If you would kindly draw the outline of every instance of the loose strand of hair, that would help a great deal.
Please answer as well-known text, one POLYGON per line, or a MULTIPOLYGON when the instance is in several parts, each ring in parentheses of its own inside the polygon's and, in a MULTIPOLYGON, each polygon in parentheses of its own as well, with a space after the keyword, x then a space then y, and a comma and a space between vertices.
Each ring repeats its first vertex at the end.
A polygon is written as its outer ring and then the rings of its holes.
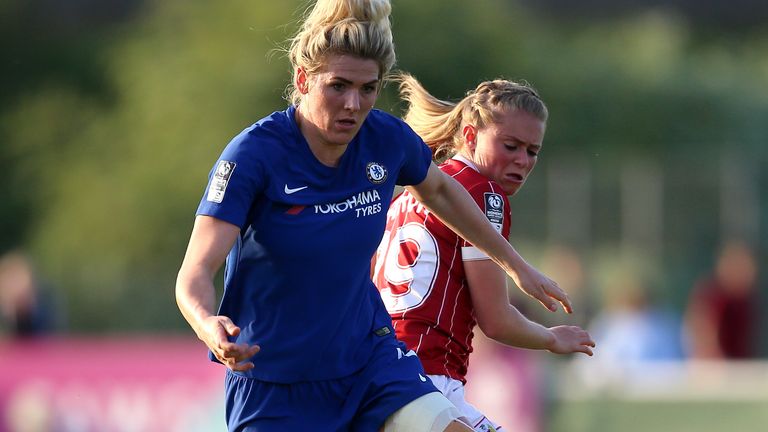
POLYGON ((436 159, 440 160, 453 155, 456 151, 456 139, 462 120, 461 115, 462 107, 455 103, 442 100, 435 97, 426 90, 414 76, 403 72, 398 72, 392 80, 399 83, 400 98, 408 104, 404 119, 425 142, 431 148, 436 159))

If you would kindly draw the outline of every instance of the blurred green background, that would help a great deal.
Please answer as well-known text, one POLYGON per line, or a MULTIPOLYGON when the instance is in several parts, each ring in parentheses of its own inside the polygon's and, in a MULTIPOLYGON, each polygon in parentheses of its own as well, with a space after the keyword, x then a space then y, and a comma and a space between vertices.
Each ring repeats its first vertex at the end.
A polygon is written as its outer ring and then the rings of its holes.
MULTIPOLYGON (((550 109, 550 122, 538 167, 523 190, 512 201, 514 216, 512 242, 533 264, 545 266, 551 249, 563 246, 580 257, 586 276, 574 295, 578 312, 570 321, 585 326, 604 305, 606 295, 624 289, 623 276, 612 273, 621 259, 638 265, 651 301, 682 316, 694 281, 711 270, 720 244, 730 238, 746 240, 755 250, 759 270, 768 257, 768 35, 768 5, 757 1, 675 1, 671 2, 589 1, 442 0, 438 1, 394 1, 392 18, 399 68, 414 73, 435 96, 456 100, 482 80, 498 77, 527 80, 539 90, 550 109)), ((261 117, 287 105, 281 96, 290 76, 289 64, 279 49, 295 29, 306 2, 138 0, 91 1, 3 0, 0 4, 0 168, 4 182, 0 204, 0 253, 18 248, 27 252, 50 287, 60 332, 74 334, 111 333, 191 333, 174 304, 173 286, 209 169, 231 137, 261 117)), ((401 108, 390 85, 380 99, 377 107, 398 114, 401 108)), ((758 338, 760 358, 768 351, 766 337, 758 338)), ((530 316, 555 322, 564 318, 540 317, 532 306, 530 316)), ((759 271, 759 286, 765 287, 765 271, 759 271)), ((760 308, 766 308, 765 294, 760 290, 760 308)), ((587 422, 584 430, 602 430, 587 422)))

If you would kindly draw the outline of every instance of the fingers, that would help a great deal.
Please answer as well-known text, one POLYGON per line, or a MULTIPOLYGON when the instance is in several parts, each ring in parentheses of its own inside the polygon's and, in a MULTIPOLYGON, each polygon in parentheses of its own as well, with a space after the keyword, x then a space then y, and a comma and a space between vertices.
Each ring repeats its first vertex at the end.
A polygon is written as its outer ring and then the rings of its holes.
POLYGON ((256 345, 249 346, 246 344, 236 344, 227 342, 221 346, 219 352, 215 354, 219 360, 229 368, 234 371, 246 371, 252 369, 255 365, 249 360, 260 351, 260 346, 256 345))
POLYGON ((541 298, 540 299, 537 295, 537 300, 547 309, 552 312, 556 312, 558 308, 557 303, 545 294, 542 294, 541 298))
POLYGON ((575 352, 580 352, 585 354, 589 356, 593 356, 593 352, 590 346, 584 345, 580 345, 578 349, 575 350, 575 352))
POLYGON ((259 345, 238 344, 229 341, 229 337, 240 335, 240 328, 231 321, 228 317, 222 316, 217 316, 212 322, 212 332, 215 336, 209 345, 211 351, 219 361, 234 371, 246 371, 252 369, 255 365, 249 360, 260 351, 259 345))
POLYGON ((545 277, 537 281, 535 285, 536 289, 532 290, 524 290, 527 292, 533 297, 537 299, 545 308, 552 312, 556 312, 558 309, 558 303, 562 306, 564 311, 569 314, 573 313, 573 309, 571 301, 567 293, 554 281, 545 277))
POLYGON ((240 328, 233 323, 230 319, 226 317, 222 317, 221 324, 224 328, 224 329, 229 336, 237 336, 240 332, 240 328))
MULTIPOLYGON (((573 313, 573 309, 571 301, 568 295, 555 281, 549 280, 550 284, 547 291, 547 294, 561 304, 565 312, 569 314, 573 313)), ((557 303, 553 303, 555 308, 550 308, 553 312, 557 310, 557 303)))
POLYGON ((222 352, 224 356, 228 358, 233 358, 237 360, 235 361, 240 361, 246 358, 249 358, 256 354, 259 350, 259 345, 248 346, 247 344, 236 344, 227 342, 221 346, 222 352))
POLYGON ((238 363, 232 366, 227 365, 231 370, 244 372, 254 368, 255 367, 253 363, 251 362, 245 362, 241 363, 238 363))
POLYGON ((549 329, 553 331, 558 341, 555 345, 555 348, 550 351, 559 354, 583 353, 592 357, 596 344, 587 331, 577 326, 566 326, 557 326, 549 329))
POLYGON ((553 285, 542 287, 542 291, 535 296, 543 306, 552 312, 556 312, 558 309, 558 303, 562 305, 564 311, 569 314, 573 313, 572 303, 568 295, 561 289, 557 285, 553 283, 553 285))
POLYGON ((593 352, 592 348, 595 348, 596 346, 595 342, 587 335, 586 340, 582 342, 579 346, 578 352, 581 352, 590 356, 593 356, 593 352))

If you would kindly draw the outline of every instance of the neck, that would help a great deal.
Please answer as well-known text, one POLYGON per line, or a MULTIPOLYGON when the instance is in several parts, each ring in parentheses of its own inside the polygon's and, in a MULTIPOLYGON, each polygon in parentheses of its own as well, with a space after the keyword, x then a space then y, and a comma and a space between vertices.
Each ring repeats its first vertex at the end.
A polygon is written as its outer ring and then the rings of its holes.
POLYGON ((476 164, 472 161, 471 157, 461 152, 460 152, 453 156, 453 159, 456 159, 461 161, 474 170, 479 172, 479 170, 476 164))
POLYGON ((295 120, 311 151, 317 160, 324 165, 333 168, 337 167, 340 159, 348 145, 335 145, 326 141, 322 136, 319 129, 307 118, 302 114, 300 106, 296 108, 295 116, 295 120))

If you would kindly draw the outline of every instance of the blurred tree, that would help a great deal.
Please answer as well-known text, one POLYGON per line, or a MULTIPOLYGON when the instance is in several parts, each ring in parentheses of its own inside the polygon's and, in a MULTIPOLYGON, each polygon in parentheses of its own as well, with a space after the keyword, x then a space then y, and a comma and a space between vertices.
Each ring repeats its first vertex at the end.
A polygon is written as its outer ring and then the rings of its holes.
POLYGON ((733 0, 726 2, 714 0, 590 0, 575 2, 564 0, 521 0, 522 3, 563 19, 572 20, 576 15, 580 20, 593 21, 597 18, 604 19, 619 16, 625 16, 643 12, 652 9, 663 10, 686 17, 697 30, 707 37, 718 36, 724 33, 744 33, 763 27, 768 16, 768 3, 761 0, 733 0))
POLYGON ((24 191, 37 215, 29 226, 29 242, 69 296, 73 329, 168 327, 178 321, 173 309, 173 281, 208 169, 231 136, 267 111, 280 108, 283 71, 269 63, 266 53, 286 36, 283 24, 291 20, 294 4, 255 9, 247 2, 233 2, 213 6, 203 3, 172 2, 152 4, 131 27, 113 27, 113 40, 103 54, 103 68, 110 84, 110 105, 91 98, 77 87, 56 82, 28 89, 3 120, 16 163, 12 177, 32 181, 24 191))

